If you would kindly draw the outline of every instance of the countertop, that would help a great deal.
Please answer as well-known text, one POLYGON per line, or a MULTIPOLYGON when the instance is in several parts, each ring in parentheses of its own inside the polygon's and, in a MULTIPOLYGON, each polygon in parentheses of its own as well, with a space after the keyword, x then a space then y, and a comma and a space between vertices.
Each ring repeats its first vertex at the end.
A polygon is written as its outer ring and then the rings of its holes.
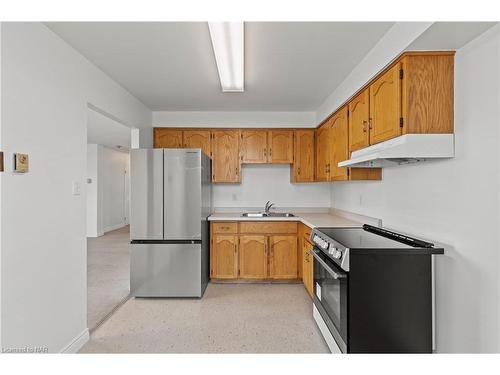
POLYGON ((210 221, 299 221, 311 228, 320 227, 360 227, 364 224, 362 222, 354 221, 342 216, 330 213, 316 213, 300 212, 286 211, 294 213, 295 217, 271 217, 257 218, 241 217, 242 212, 216 212, 207 219, 210 221))

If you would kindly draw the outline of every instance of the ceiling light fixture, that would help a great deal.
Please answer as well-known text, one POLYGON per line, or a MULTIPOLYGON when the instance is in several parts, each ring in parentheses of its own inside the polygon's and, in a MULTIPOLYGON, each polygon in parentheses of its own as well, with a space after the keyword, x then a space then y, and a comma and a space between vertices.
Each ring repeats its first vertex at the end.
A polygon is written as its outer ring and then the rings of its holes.
POLYGON ((221 85, 223 92, 244 92, 244 22, 208 22, 209 29, 221 85))

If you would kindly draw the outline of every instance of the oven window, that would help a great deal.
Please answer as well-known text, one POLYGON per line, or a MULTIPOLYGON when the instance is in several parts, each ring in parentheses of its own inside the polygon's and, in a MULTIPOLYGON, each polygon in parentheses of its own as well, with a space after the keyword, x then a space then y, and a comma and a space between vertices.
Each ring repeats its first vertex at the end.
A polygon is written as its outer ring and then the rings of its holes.
POLYGON ((329 267, 325 267, 321 262, 314 258, 314 291, 315 295, 321 304, 327 314, 329 319, 345 342, 347 339, 347 278, 346 273, 341 270, 336 266, 325 256, 321 252, 317 254, 329 267), (344 276, 343 278, 337 278, 332 274, 331 270, 344 276))

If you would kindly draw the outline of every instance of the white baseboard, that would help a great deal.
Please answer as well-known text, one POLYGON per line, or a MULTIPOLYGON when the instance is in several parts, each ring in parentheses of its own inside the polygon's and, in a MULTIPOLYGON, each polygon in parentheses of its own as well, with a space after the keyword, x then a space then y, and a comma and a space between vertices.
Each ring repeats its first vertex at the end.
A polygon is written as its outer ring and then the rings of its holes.
POLYGON ((89 331, 87 327, 86 329, 71 341, 66 347, 61 350, 61 353, 76 353, 82 348, 85 343, 89 341, 89 331))
POLYGON ((126 223, 120 223, 118 224, 104 228, 104 233, 125 227, 125 226, 129 224, 126 223))

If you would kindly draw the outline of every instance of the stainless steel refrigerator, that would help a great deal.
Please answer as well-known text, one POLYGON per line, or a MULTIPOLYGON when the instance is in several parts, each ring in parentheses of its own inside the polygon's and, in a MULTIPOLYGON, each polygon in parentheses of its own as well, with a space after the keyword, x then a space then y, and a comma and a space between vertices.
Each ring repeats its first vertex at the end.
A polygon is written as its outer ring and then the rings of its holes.
POLYGON ((130 282, 131 295, 138 297, 202 297, 209 280, 209 224, 207 219, 212 211, 211 162, 209 157, 199 149, 133 149, 131 153, 131 205, 130 228, 131 239, 130 282))

